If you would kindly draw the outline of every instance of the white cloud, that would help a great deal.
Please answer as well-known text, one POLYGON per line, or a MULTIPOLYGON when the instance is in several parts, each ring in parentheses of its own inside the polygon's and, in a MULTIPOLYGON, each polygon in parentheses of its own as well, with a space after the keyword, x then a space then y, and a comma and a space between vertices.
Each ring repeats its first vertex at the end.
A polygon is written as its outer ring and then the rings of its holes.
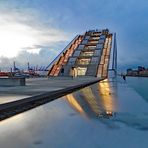
POLYGON ((17 56, 18 53, 26 48, 27 51, 31 53, 40 53, 38 52, 42 49, 40 48, 36 48, 28 49, 25 47, 34 47, 34 45, 42 45, 47 46, 55 44, 56 42, 65 41, 68 39, 68 34, 67 34, 60 30, 55 28, 49 27, 51 26, 46 26, 40 23, 37 23, 40 21, 33 17, 20 13, 16 12, 6 13, 0 11, 0 19, 1 17, 0 24, 0 56, 8 57, 10 57, 8 58, 17 56), (28 21, 27 19, 28 16, 28 21))
POLYGON ((42 49, 40 48, 36 48, 32 49, 27 49, 27 52, 32 53, 39 54, 40 50, 42 49))
POLYGON ((4 70, 10 71, 10 68, 13 67, 13 63, 15 60, 16 64, 16 67, 20 68, 18 69, 22 69, 26 70, 27 68, 27 63, 29 62, 31 67, 35 67, 38 66, 38 68, 42 66, 42 67, 46 67, 57 55, 57 53, 58 51, 53 49, 53 48, 46 47, 42 47, 38 53, 36 52, 32 52, 25 50, 19 51, 16 57, 9 58, 5 57, 0 57, 0 68, 2 71, 6 71, 4 70))

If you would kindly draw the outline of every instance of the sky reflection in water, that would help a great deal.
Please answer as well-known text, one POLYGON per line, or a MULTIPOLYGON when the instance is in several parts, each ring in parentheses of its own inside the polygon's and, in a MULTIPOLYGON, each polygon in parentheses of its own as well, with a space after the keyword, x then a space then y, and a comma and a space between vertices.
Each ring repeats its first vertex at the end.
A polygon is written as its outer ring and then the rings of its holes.
POLYGON ((44 148, 48 147, 61 148, 65 148, 72 147, 70 148, 81 147, 90 148, 93 142, 94 148, 103 147, 128 147, 128 146, 137 148, 144 147, 148 144, 147 140, 148 132, 148 114, 147 105, 144 101, 133 89, 129 87, 124 82, 116 83, 116 81, 110 80, 106 80, 102 82, 85 88, 49 103, 41 106, 8 119, 1 122, 0 125, 0 147, 6 148, 13 147, 18 148, 21 144, 21 148, 32 148, 37 147, 44 148), (106 116, 107 111, 112 112, 114 116, 106 116))

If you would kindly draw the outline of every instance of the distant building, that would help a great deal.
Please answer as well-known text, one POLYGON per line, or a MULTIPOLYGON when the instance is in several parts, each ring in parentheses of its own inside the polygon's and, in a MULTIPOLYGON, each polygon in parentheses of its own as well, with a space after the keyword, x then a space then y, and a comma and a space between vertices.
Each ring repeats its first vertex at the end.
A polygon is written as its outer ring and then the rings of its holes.
POLYGON ((148 69, 146 69, 146 68, 142 66, 138 66, 136 70, 130 69, 132 68, 127 69, 127 74, 125 75, 130 76, 139 76, 148 77, 148 69))
POLYGON ((138 71, 144 71, 145 69, 145 67, 139 66, 138 67, 138 71))
POLYGON ((127 75, 128 75, 132 74, 133 70, 130 68, 128 69, 127 70, 127 75))

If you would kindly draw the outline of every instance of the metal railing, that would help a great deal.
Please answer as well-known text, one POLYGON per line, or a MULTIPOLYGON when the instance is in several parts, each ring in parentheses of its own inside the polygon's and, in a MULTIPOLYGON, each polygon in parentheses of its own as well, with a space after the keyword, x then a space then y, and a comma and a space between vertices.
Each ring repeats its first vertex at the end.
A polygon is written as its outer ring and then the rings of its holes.
POLYGON ((117 46, 116 37, 116 33, 114 33, 114 39, 113 52, 113 57, 112 68, 114 71, 115 73, 115 77, 117 74, 117 46))

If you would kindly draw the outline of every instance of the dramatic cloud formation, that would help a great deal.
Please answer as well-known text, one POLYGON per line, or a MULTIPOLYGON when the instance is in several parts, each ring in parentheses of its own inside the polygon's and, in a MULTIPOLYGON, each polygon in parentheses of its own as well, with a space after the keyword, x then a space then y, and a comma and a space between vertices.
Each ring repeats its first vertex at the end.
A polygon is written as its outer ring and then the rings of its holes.
POLYGON ((5 70, 10 71, 10 67, 11 69, 13 66, 14 60, 17 68, 26 70, 27 69, 27 65, 28 61, 30 63, 30 67, 34 68, 35 67, 41 68, 45 67, 44 68, 61 52, 61 49, 58 48, 61 47, 62 49, 66 46, 67 42, 56 42, 56 45, 50 46, 46 46, 36 45, 32 47, 27 47, 24 49, 20 50, 17 54, 17 56, 13 57, 9 58, 11 57, 1 56, 0 59, 0 70, 5 70))
POLYGON ((0 22, 0 42, 1 40, 0 47, 0 54, 1 56, 12 57, 16 56, 18 52, 27 47, 32 47, 29 49, 32 49, 34 53, 35 51, 39 52, 39 48, 34 48, 36 44, 43 45, 45 46, 53 44, 56 42, 63 41, 67 40, 67 35, 65 34, 61 31, 60 30, 44 26, 39 26, 37 27, 23 23, 24 22, 19 22, 19 17, 22 17, 20 16, 16 16, 10 13, 11 14, 4 15, 0 13, 0 17, 2 18, 0 22))
POLYGON ((11 68, 13 64, 13 61, 16 61, 17 66, 21 68, 25 68, 27 65, 27 61, 28 63, 29 61, 32 66, 47 66, 50 62, 67 43, 67 40, 69 35, 65 33, 59 29, 52 27, 52 22, 51 22, 47 25, 39 21, 41 20, 35 16, 39 13, 32 11, 32 9, 28 11, 33 14, 31 15, 30 16, 26 10, 22 12, 22 11, 14 9, 13 8, 11 12, 7 10, 10 9, 9 5, 7 6, 1 9, 0 10, 0 18, 1 16, 0 23, 0 69, 5 70, 10 70, 10 66, 11 68))
POLYGON ((27 63, 29 62, 31 67, 36 67, 40 68, 41 66, 43 67, 47 66, 50 62, 52 59, 53 61, 53 57, 54 55, 55 56, 58 54, 54 52, 57 50, 51 49, 50 50, 45 48, 44 50, 43 48, 37 53, 32 53, 28 52, 25 50, 20 51, 16 57, 9 58, 5 57, 1 57, 0 60, 0 65, 4 65, 1 67, 0 66, 1 70, 5 70, 9 71, 13 66, 13 62, 15 61, 16 65, 17 68, 26 70, 27 68, 27 63), (51 51, 53 56, 52 57, 50 53, 51 51))
MULTIPOLYGON (((105 0, 87 0, 83 1, 77 0, 63 0, 65 1, 57 0, 52 1, 46 0, 6 0, 2 0, 0 3, 0 24, 0 41, 1 39, 0 48, 0 55, 4 57, 16 57, 21 51, 26 57, 25 53, 32 55, 32 59, 27 59, 33 61, 34 55, 40 56, 40 51, 45 51, 43 47, 47 47, 46 54, 49 51, 50 58, 51 57, 55 56, 55 52, 57 53, 78 33, 82 33, 86 30, 100 28, 109 28, 113 32, 117 32, 118 56, 118 61, 119 67, 137 66, 138 65, 148 66, 148 57, 147 59, 148 51, 147 49, 148 45, 147 38, 148 34, 147 29, 148 23, 147 19, 148 11, 147 12, 148 1, 143 0, 139 1, 132 0, 128 0, 128 4, 124 1, 120 0, 111 0, 113 1, 105 0), (56 45, 56 48, 50 48, 56 45)), ((38 64, 41 62, 39 57, 38 64)))

